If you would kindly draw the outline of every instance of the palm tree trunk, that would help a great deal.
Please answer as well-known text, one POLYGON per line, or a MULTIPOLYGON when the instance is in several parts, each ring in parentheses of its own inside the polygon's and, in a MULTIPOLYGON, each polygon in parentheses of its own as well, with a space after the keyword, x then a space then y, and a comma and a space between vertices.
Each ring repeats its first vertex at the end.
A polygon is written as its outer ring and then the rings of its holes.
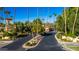
POLYGON ((67 35, 67 25, 66 27, 67 23, 66 14, 66 8, 64 6, 64 14, 65 26, 65 35, 67 35))
POLYGON ((14 19, 15 21, 16 13, 16 8, 14 6, 14 19))
MULTIPOLYGON (((16 13, 16 7, 14 7, 14 21, 15 23, 16 13)), ((16 30, 16 24, 14 28, 15 28, 14 30, 16 31, 16 30)))
POLYGON ((50 17, 49 13, 50 11, 48 7, 48 13, 47 20, 47 24, 49 21, 49 17, 50 17))
POLYGON ((4 18, 5 26, 4 30, 6 31, 6 21, 5 12, 4 14, 5 10, 5 7, 3 10, 4 12, 3 13, 4 18))
POLYGON ((28 20, 29 22, 29 9, 27 7, 27 12, 28 20))
POLYGON ((2 14, 2 7, 0 7, 0 23, 2 22, 2 18, 1 20, 2 14))
MULTIPOLYGON (((30 25, 29 20, 29 8, 27 8, 27 15, 28 21, 28 25, 30 25)), ((34 36, 32 32, 32 38, 34 36)), ((28 33, 29 35, 29 32, 28 33)))
POLYGON ((38 6, 37 8, 37 36, 38 34, 38 6))
POLYGON ((77 18, 78 11, 78 7, 77 6, 76 11, 75 17, 72 30, 72 34, 74 34, 75 28, 75 26, 77 18))

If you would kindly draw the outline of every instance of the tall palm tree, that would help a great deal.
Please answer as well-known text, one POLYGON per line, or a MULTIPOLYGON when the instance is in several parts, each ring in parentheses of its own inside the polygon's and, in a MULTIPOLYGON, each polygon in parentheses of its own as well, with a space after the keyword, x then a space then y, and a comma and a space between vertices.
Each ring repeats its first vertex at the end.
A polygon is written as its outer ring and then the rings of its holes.
POLYGON ((39 18, 38 13, 38 6, 37 9, 37 36, 38 34, 38 16, 39 18))
POLYGON ((16 7, 14 7, 14 21, 16 17, 16 7))
POLYGON ((0 7, 0 14, 1 12, 0 17, 1 16, 3 16, 1 14, 3 13, 1 13, 3 11, 3 7, 0 7))
MULTIPOLYGON (((6 10, 4 13, 6 14, 6 18, 9 18, 10 12, 11 11, 6 10)), ((9 25, 8 19, 6 19, 6 27, 5 25, 6 31, 8 31, 9 25)))
POLYGON ((57 18, 57 14, 55 13, 53 14, 55 18, 54 24, 55 22, 54 27, 55 31, 56 29, 56 23, 55 23, 57 18))
POLYGON ((51 14, 50 16, 50 8, 48 6, 48 10, 47 14, 48 14, 47 18, 47 22, 46 27, 50 28, 49 27, 50 24, 49 23, 49 18, 53 17, 52 16, 51 14))
POLYGON ((5 13, 7 17, 8 18, 10 14, 10 11, 6 10, 5 13))
MULTIPOLYGON (((28 23, 27 24, 29 29, 30 27, 29 16, 29 8, 25 8, 27 9, 27 15, 28 23)), ((32 35, 33 37, 33 32, 32 35)))
POLYGON ((27 8, 27 15, 28 23, 28 27, 30 25, 29 18, 29 8, 27 8))
POLYGON ((50 11, 50 8, 48 8, 48 11, 47 22, 50 20, 48 19, 52 17, 52 15, 49 15, 50 11))
POLYGON ((75 26, 77 18, 78 12, 78 6, 76 9, 75 17, 73 25, 72 34, 74 34, 75 26))
POLYGON ((28 22, 29 20, 29 8, 27 8, 27 12, 28 22))
POLYGON ((66 12, 66 8, 64 6, 64 15, 65 27, 65 35, 67 35, 67 25, 66 27, 67 23, 67 19, 66 12))
POLYGON ((0 20, 3 21, 4 20, 3 15, 2 11, 3 13, 3 7, 0 7, 0 20))
MULTIPOLYGON (((14 24, 15 22, 16 14, 16 7, 14 7, 14 24)), ((16 30, 16 25, 15 23, 14 25, 14 29, 16 30)))
POLYGON ((3 9, 3 7, 0 7, 0 11, 4 10, 3 9))

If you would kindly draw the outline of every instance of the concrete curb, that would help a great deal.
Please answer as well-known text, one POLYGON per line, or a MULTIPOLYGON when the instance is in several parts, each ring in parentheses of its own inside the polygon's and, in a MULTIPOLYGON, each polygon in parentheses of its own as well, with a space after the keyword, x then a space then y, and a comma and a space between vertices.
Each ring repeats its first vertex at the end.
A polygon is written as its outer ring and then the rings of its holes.
POLYGON ((69 48, 64 44, 60 41, 61 40, 57 38, 57 34, 59 33, 55 34, 55 37, 58 42, 63 48, 64 50, 69 51, 76 51, 74 50, 69 48))
POLYGON ((1 44, 4 44, 1 46, 0 47, 1 48, 15 41, 12 40, 10 41, 0 41, 1 44))
MULTIPOLYGON (((38 47, 38 45, 42 40, 43 36, 42 38, 39 34, 38 36, 36 36, 33 38, 41 37, 37 44, 33 46, 27 46, 26 47, 25 42, 22 47, 26 49, 27 50, 33 48, 35 48, 37 45, 38 47)), ((33 39, 34 38, 30 39, 33 40, 33 39)), ((28 42, 27 40, 26 44, 28 42)), ((29 39, 29 41, 30 41, 30 40, 29 39)))

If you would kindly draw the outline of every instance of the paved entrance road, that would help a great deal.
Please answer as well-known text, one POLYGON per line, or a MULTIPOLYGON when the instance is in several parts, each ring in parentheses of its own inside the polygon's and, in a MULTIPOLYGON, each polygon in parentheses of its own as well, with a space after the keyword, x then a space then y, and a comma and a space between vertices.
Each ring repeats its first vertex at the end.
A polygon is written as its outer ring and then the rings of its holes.
POLYGON ((61 47, 60 43, 59 45, 55 38, 55 32, 51 32, 52 34, 44 37, 43 39, 37 47, 27 50, 30 51, 66 51, 61 47))
POLYGON ((24 49, 22 47, 23 44, 27 41, 31 39, 32 37, 33 36, 29 35, 28 36, 21 38, 8 45, 1 48, 1 50, 6 51, 6 50, 9 51, 21 51, 22 50, 23 52, 24 49))
MULTIPOLYGON (((53 34, 51 35, 45 36, 37 47, 27 50, 30 51, 63 51, 65 50, 61 47, 60 43, 59 45, 55 38, 55 32, 50 32, 53 34)), ((2 47, 2 49, 0 50, 7 51, 24 51, 26 50, 22 48, 22 45, 27 41, 31 39, 33 37, 30 35, 28 36, 27 36, 23 38, 21 38, 6 46, 2 47)))

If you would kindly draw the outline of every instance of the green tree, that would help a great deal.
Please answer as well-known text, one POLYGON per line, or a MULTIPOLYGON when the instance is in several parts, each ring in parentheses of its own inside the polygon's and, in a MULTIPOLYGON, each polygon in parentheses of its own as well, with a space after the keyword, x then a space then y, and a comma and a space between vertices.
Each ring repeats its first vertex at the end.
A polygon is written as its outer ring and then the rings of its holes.
POLYGON ((70 35, 73 36, 79 34, 79 30, 78 29, 79 29, 79 10, 78 10, 78 7, 69 7, 69 8, 66 8, 66 9, 64 8, 64 12, 60 16, 57 16, 57 20, 55 24, 58 24, 56 26, 58 31, 63 31, 66 34, 66 31, 67 31, 67 35, 70 35), (63 28, 65 28, 63 29, 63 28), (64 29, 66 29, 64 30, 64 29))
POLYGON ((43 29, 43 24, 41 20, 41 19, 38 18, 36 19, 32 22, 32 31, 33 33, 37 33, 37 26, 38 28, 38 33, 39 33, 43 32, 44 28, 43 29), (39 22, 37 22, 37 21, 38 21, 39 22), (38 26, 37 24, 38 23, 38 26))
POLYGON ((64 6, 64 14, 65 26, 65 35, 67 35, 67 19, 66 12, 66 8, 64 6))
POLYGON ((78 10, 78 6, 76 9, 75 17, 72 30, 72 34, 74 34, 75 29, 75 25, 77 20, 78 10))
POLYGON ((3 21, 4 20, 3 13, 3 7, 0 7, 0 20, 3 21))
POLYGON ((57 31, 59 31, 64 32, 64 28, 66 27, 64 27, 65 23, 64 25, 64 20, 62 16, 60 14, 57 18, 57 21, 55 21, 55 26, 57 31))
POLYGON ((8 19, 11 12, 7 10, 4 12, 6 15, 8 19))

